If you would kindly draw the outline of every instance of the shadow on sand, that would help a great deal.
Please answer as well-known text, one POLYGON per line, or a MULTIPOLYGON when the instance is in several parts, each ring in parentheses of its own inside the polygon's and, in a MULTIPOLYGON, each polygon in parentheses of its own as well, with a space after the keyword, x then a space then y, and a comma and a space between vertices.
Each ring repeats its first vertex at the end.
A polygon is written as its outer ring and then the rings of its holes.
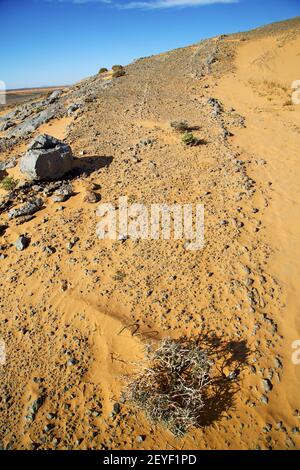
POLYGON ((109 167, 113 160, 113 157, 109 156, 110 157, 104 156, 89 156, 87 157, 79 157, 81 158, 74 157, 73 169, 67 174, 67 179, 71 179, 75 178, 79 176, 88 176, 97 171, 103 168, 109 167))
POLYGON ((251 352, 247 345, 245 340, 237 341, 226 341, 218 337, 213 331, 196 338, 200 348, 206 350, 209 358, 213 364, 213 368, 214 372, 206 392, 203 397, 204 407, 199 414, 198 427, 208 426, 215 422, 219 421, 225 413, 234 408, 235 401, 234 396, 239 390, 239 380, 241 372, 247 366, 250 353, 251 352))

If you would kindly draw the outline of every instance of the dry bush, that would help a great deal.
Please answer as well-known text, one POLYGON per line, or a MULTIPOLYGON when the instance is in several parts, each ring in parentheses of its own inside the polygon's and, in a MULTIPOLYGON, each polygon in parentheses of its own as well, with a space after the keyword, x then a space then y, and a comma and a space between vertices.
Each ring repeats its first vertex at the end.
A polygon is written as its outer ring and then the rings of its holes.
POLYGON ((189 130, 189 126, 187 122, 188 121, 182 120, 184 121, 171 121, 170 124, 171 128, 178 132, 186 132, 189 130))
POLYGON ((205 406, 203 399, 204 390, 209 383, 212 364, 208 357, 206 350, 201 350, 195 341, 187 340, 178 340, 164 339, 154 351, 149 345, 146 349, 146 357, 141 370, 127 386, 125 394, 127 400, 145 413, 152 422, 165 425, 177 436, 181 436, 186 433, 189 428, 197 425, 202 410, 205 406))

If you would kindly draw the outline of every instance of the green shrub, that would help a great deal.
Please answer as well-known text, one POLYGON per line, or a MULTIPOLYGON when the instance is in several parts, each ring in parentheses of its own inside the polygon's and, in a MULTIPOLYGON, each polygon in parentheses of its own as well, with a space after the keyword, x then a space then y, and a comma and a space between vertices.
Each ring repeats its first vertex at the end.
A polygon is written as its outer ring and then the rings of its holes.
POLYGON ((101 69, 100 67, 99 74, 100 74, 104 73, 108 71, 108 69, 104 67, 102 67, 101 69))
POLYGON ((125 75, 125 73, 126 73, 124 68, 120 68, 122 69, 117 69, 113 71, 112 77, 115 78, 117 78, 125 75))
POLYGON ((16 187, 18 183, 18 180, 15 180, 13 177, 7 176, 3 178, 0 183, 1 188, 7 191, 13 191, 16 187))
POLYGON ((190 132, 185 132, 182 138, 182 142, 186 145, 191 145, 189 146, 197 145, 199 142, 197 138, 190 132))
POLYGON ((119 70, 125 68, 121 65, 113 65, 112 68, 113 71, 119 70))

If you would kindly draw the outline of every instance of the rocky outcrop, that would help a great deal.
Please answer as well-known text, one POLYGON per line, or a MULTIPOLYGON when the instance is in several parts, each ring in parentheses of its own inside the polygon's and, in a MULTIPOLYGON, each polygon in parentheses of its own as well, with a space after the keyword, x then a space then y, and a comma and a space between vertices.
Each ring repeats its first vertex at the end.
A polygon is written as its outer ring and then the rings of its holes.
POLYGON ((46 109, 40 112, 33 117, 29 117, 19 124, 15 126, 10 130, 8 131, 6 135, 8 138, 13 137, 22 137, 29 134, 35 130, 41 125, 56 117, 58 110, 56 105, 51 105, 46 109))

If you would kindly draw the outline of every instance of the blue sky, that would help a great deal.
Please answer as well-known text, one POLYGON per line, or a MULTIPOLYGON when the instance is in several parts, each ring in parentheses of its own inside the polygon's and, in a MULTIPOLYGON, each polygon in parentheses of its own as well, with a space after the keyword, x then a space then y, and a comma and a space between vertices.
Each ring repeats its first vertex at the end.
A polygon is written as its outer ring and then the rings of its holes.
POLYGON ((109 67, 115 63, 126 64, 136 58, 153 54, 194 43, 202 39, 220 34, 246 30, 268 23, 285 19, 300 15, 300 0, 63 0, 0 0, 0 79, 6 83, 7 88, 69 84, 96 73, 101 66, 109 67))

